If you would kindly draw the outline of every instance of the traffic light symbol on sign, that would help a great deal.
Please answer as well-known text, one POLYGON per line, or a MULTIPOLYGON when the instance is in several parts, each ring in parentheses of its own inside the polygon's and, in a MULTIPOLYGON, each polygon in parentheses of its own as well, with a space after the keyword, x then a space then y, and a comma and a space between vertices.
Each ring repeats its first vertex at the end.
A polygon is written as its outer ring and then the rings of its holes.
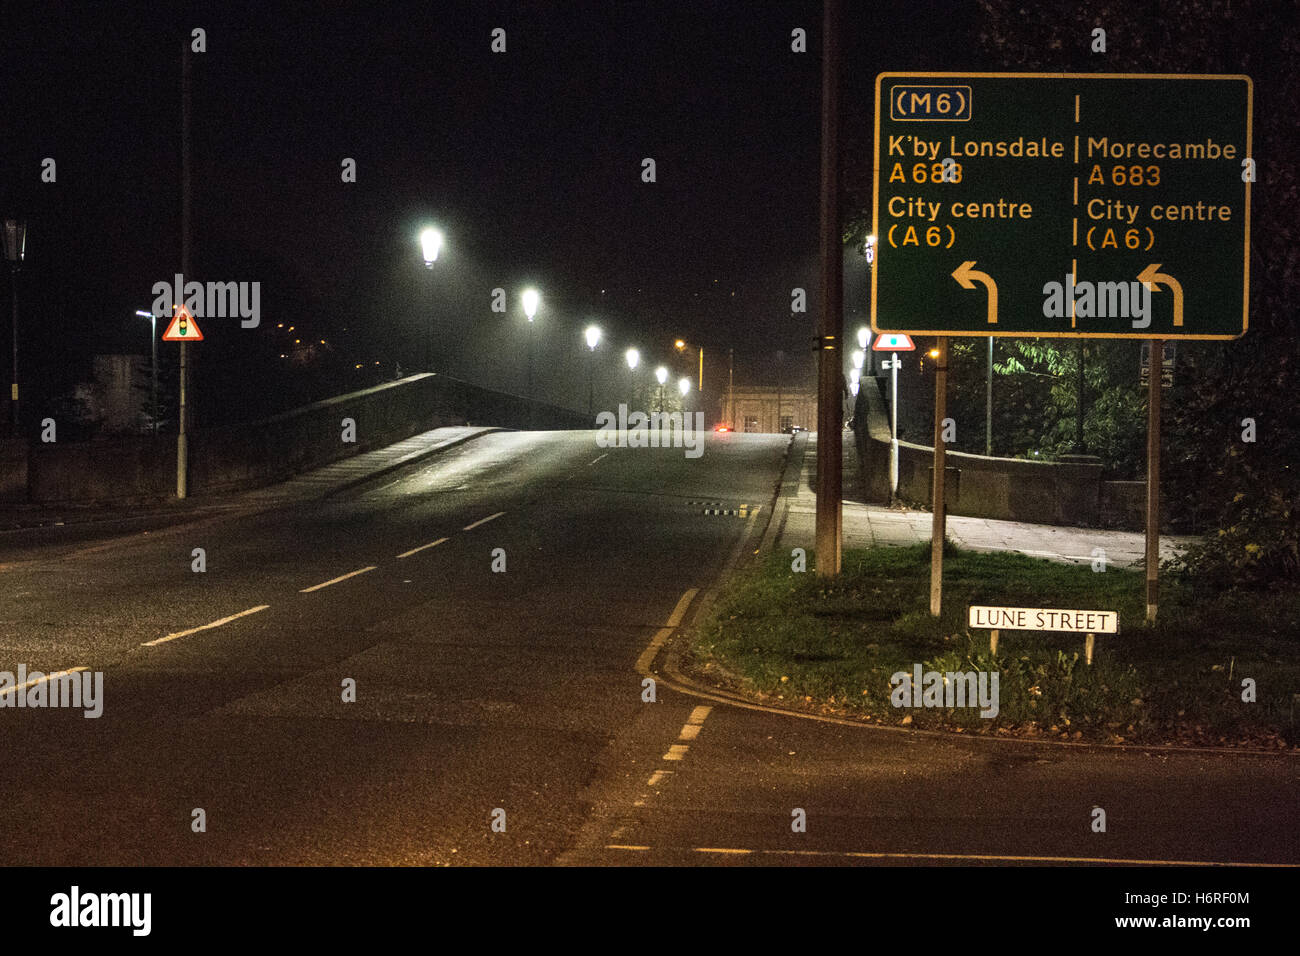
POLYGON ((181 306, 163 334, 162 340, 168 342, 194 342, 203 341, 204 337, 196 321, 185 306, 181 306))

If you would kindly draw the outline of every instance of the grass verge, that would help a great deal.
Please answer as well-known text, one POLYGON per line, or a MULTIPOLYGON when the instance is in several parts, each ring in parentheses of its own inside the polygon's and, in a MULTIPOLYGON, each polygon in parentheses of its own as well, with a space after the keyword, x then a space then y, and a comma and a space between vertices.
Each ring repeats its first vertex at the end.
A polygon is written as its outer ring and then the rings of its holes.
POLYGON ((929 545, 845 551, 841 578, 828 584, 811 573, 792 573, 788 556, 772 555, 734 577, 697 627, 684 663, 693 675, 764 701, 821 712, 857 716, 875 723, 959 732, 1118 743, 1161 744, 1287 749, 1297 739, 1296 708, 1300 701, 1300 591, 1206 595, 1163 583, 1159 621, 1152 627, 1145 624, 1142 575, 1113 567, 1098 574, 1088 565, 1068 565, 1011 553, 979 553, 948 546, 945 559, 943 616, 929 615, 929 545), (965 610, 969 604, 1119 610, 1120 634, 1097 636, 1093 665, 1085 665, 1082 634, 1001 630, 997 657, 990 655, 988 631, 968 629, 965 610), (925 671, 996 671, 999 675, 999 714, 984 719, 977 708, 894 707, 890 677, 919 663, 925 671), (1243 701, 1245 679, 1254 680, 1256 702, 1243 701))

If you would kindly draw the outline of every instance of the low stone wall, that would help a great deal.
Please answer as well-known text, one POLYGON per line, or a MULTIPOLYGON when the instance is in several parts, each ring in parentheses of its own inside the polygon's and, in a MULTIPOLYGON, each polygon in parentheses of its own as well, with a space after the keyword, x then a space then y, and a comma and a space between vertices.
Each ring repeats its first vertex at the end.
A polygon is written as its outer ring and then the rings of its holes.
MULTIPOLYGON (((1102 482, 1100 465, 1033 461, 982 456, 949 450, 946 455, 945 498, 947 509, 954 514, 1052 524, 1090 527, 1109 526, 1142 529, 1144 517, 1144 491, 1139 493, 1140 505, 1135 515, 1133 487, 1144 489, 1144 482, 1102 482)), ((889 502, 889 425, 885 405, 874 379, 863 379, 855 424, 863 492, 871 502, 889 502)), ((928 506, 932 496, 933 447, 899 442, 899 496, 902 500, 928 506)))
MULTIPOLYGON (((315 403, 255 422, 194 431, 190 434, 189 489, 192 495, 216 494, 271 483, 361 452, 376 449, 436 427, 469 423, 524 429, 590 428, 593 424, 587 415, 433 374, 421 374, 315 403), (355 422, 355 443, 342 442, 343 419, 355 422)), ((21 463, 28 502, 76 501, 81 502, 170 497, 175 494, 175 435, 122 437, 104 440, 31 445, 21 463)), ((19 465, 10 463, 0 448, 0 482, 18 474, 19 465)))

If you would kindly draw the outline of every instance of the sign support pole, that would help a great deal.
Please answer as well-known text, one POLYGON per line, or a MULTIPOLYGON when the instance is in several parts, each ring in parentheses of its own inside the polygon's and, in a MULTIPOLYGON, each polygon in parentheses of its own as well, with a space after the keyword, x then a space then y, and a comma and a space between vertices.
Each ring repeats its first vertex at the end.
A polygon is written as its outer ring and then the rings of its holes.
POLYGON ((890 458, 890 501, 891 505, 896 501, 899 477, 899 456, 897 419, 898 385, 898 374, 899 360, 897 352, 892 352, 891 357, 891 435, 890 458))
POLYGON ((1148 421, 1146 499, 1145 569, 1146 593, 1146 622, 1155 623, 1158 604, 1159 529, 1160 505, 1159 487, 1162 375, 1156 371, 1157 356, 1163 361, 1163 340, 1151 340, 1151 368, 1148 377, 1148 421))
MULTIPOLYGON (((184 37, 182 45, 182 182, 181 275, 188 277, 190 268, 191 190, 190 143, 191 95, 191 69, 189 37, 184 37)), ((177 477, 176 494, 178 499, 187 498, 188 456, 188 414, 187 401, 188 375, 188 344, 183 341, 180 345, 179 395, 177 450, 177 477)), ((180 305, 184 309, 184 289, 173 290, 180 305)))
POLYGON ((946 531, 944 485, 946 462, 946 450, 943 438, 943 422, 946 415, 946 398, 948 351, 948 338, 944 336, 938 339, 938 357, 936 366, 934 428, 934 452, 932 490, 932 540, 930 598, 930 612, 933 617, 940 617, 941 609, 943 549, 946 531))
POLYGON ((815 526, 816 576, 823 578, 839 576, 841 568, 843 379, 841 349, 843 316, 842 259, 843 239, 840 228, 839 205, 839 114, 840 24, 843 0, 823 0, 823 53, 821 139, 820 228, 821 234, 822 296, 818 343, 818 425, 815 526))

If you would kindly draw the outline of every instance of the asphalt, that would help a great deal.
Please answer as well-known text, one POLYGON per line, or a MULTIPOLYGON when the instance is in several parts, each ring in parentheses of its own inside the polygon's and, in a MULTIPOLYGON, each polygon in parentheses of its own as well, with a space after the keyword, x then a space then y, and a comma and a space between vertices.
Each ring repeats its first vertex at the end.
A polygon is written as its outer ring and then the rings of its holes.
POLYGON ((0 709, 0 740, 11 771, 0 777, 0 864, 588 864, 611 865, 1116 861, 1299 862, 1295 799, 1300 763, 1283 756, 1064 747, 907 733, 771 713, 716 699, 674 678, 670 660, 724 571, 760 545, 780 475, 800 474, 804 445, 778 436, 711 435, 699 459, 678 449, 598 448, 593 432, 487 433, 322 495, 319 488, 162 527, 61 544, 40 528, 1 540, 0 669, 103 671, 104 714, 95 720, 71 710, 0 709), (1090 831, 1093 806, 1107 809, 1108 833, 1090 831), (645 674, 656 678, 656 703, 643 701, 645 674), (193 549, 204 548, 207 571, 193 572, 193 549), (794 810, 806 811, 806 833, 791 830, 794 810), (207 832, 193 832, 194 810, 204 810, 207 832), (342 700, 346 681, 356 681, 356 702, 342 700))

